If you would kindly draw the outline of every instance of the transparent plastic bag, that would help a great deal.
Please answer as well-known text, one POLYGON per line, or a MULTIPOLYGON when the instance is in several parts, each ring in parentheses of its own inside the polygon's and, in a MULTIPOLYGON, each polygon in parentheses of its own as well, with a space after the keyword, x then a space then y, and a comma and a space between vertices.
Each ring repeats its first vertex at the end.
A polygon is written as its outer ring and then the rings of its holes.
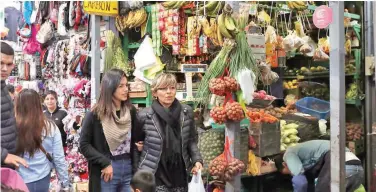
POLYGON ((205 189, 203 181, 201 175, 201 170, 199 170, 197 174, 192 176, 192 179, 188 186, 188 192, 206 192, 205 189))
POLYGON ((313 56, 313 60, 316 61, 327 61, 329 60, 329 56, 320 48, 317 48, 313 56))

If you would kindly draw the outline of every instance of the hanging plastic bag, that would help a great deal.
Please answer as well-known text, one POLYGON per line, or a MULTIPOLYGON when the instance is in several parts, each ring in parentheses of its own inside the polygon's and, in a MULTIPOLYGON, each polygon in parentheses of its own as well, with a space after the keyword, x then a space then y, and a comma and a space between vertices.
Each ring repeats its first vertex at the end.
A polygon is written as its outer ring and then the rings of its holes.
POLYGON ((284 48, 286 52, 291 51, 294 47, 294 40, 292 35, 292 31, 287 32, 289 33, 284 39, 283 37, 282 45, 283 43, 283 48, 284 48))
POLYGON ((257 82, 256 78, 254 74, 251 70, 247 69, 244 69, 240 71, 237 76, 237 80, 243 93, 243 98, 244 100, 247 105, 253 102, 253 94, 255 90, 255 82, 257 82), (249 85, 253 85, 254 86, 249 86, 249 85))
POLYGON ((148 36, 146 36, 141 44, 134 57, 135 65, 136 69, 138 69, 142 71, 152 67, 152 66, 156 64, 157 60, 153 50, 152 41, 150 37, 148 36))
POLYGON ((201 170, 199 170, 196 175, 193 175, 191 182, 189 184, 188 188, 188 192, 205 192, 205 189, 203 181, 201 175, 201 170))
POLYGON ((275 82, 278 81, 279 77, 277 73, 273 72, 270 67, 271 66, 266 63, 262 62, 259 66, 260 72, 261 70, 262 81, 264 85, 270 85, 275 82))
POLYGON ((327 61, 329 60, 329 56, 320 48, 317 48, 313 56, 313 60, 316 61, 327 61))
POLYGON ((275 28, 269 25, 269 27, 268 25, 265 33, 265 43, 277 43, 277 36, 275 28))

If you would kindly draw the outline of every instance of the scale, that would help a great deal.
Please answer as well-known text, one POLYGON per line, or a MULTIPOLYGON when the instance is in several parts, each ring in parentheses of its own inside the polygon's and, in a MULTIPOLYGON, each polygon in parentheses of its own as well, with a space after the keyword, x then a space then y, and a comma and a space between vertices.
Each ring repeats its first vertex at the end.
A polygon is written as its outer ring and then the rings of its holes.
POLYGON ((204 73, 207 71, 208 65, 206 64, 182 64, 181 67, 181 72, 185 74, 186 86, 186 92, 183 92, 182 95, 185 101, 193 101, 194 99, 192 82, 192 78, 195 72, 196 73, 204 73))

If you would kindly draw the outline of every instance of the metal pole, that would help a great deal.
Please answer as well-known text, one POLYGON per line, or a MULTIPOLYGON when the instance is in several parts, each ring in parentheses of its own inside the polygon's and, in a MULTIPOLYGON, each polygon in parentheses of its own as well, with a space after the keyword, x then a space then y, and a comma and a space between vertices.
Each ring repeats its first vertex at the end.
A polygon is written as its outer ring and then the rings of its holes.
POLYGON ((91 34, 91 106, 93 106, 96 102, 99 96, 100 76, 100 54, 101 56, 100 49, 100 16, 92 15, 91 16, 91 28, 90 26, 91 34))
POLYGON ((345 129, 345 74, 344 65, 345 61, 344 38, 345 40, 344 31, 344 1, 330 1, 329 5, 333 12, 333 21, 329 28, 331 49, 330 54, 330 124, 331 156, 331 192, 342 192, 346 191, 345 176, 345 129))
MULTIPOLYGON (((240 122, 235 122, 231 121, 226 123, 226 131, 225 133, 228 138, 230 142, 230 150, 232 157, 237 158, 235 159, 240 159, 240 152, 239 154, 240 148, 240 139, 239 141, 240 135, 240 122)), ((240 192, 241 190, 241 175, 238 175, 234 177, 233 181, 229 182, 226 182, 225 191, 226 192, 240 192)), ((228 158, 230 158, 229 155, 228 158)))
MULTIPOLYGON (((371 128, 372 120, 371 116, 372 112, 372 108, 371 103, 372 101, 371 82, 372 81, 369 76, 365 76, 365 95, 366 93, 365 102, 365 115, 366 149, 366 184, 367 190, 371 190, 371 185, 373 168, 372 149, 372 132, 371 128)), ((368 57, 373 57, 374 53, 374 42, 371 40, 374 40, 374 32, 375 32, 373 27, 374 23, 373 24, 374 19, 373 10, 375 10, 370 1, 365 1, 365 23, 364 27, 365 33, 365 56, 368 57)))

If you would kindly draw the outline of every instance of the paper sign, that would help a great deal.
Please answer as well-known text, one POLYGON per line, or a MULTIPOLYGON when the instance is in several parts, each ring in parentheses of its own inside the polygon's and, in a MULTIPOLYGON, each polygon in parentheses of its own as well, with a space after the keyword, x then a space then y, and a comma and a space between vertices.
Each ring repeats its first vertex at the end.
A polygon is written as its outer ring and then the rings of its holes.
POLYGON ((314 12, 313 17, 313 22, 316 27, 320 29, 323 29, 328 27, 332 22, 333 18, 333 14, 332 9, 325 5, 320 5, 322 6, 317 7, 314 12))
POLYGON ((266 57, 266 49, 265 40, 265 36, 260 34, 247 34, 247 38, 248 44, 252 51, 255 57, 255 59, 262 60, 260 61, 265 61, 266 57))
POLYGON ((118 1, 89 1, 87 0, 83 2, 83 6, 84 12, 91 14, 105 16, 117 16, 118 14, 118 1))

